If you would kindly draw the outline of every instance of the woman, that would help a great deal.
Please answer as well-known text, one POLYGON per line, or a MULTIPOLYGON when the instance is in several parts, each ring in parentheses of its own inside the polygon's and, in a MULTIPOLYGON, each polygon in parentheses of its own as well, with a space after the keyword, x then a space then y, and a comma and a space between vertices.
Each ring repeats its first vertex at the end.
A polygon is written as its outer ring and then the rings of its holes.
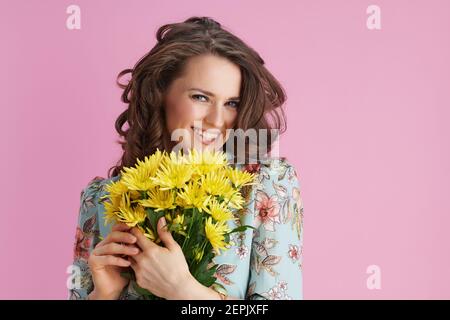
POLYGON ((70 299, 141 299, 130 280, 121 277, 120 272, 129 267, 133 268, 138 285, 165 299, 303 299, 302 278, 303 210, 296 170, 285 158, 268 157, 274 138, 263 129, 285 130, 285 118, 281 107, 285 100, 285 94, 280 84, 265 67, 263 59, 251 48, 212 19, 193 17, 181 23, 164 25, 157 32, 158 44, 132 68, 122 71, 117 78, 131 72, 131 79, 127 85, 119 84, 124 90, 121 100, 129 105, 116 121, 116 129, 125 141, 121 142, 124 152, 118 164, 111 168, 107 179, 95 177, 82 192, 73 264, 81 270, 81 285, 70 290, 70 299), (257 183, 247 192, 245 213, 237 223, 256 227, 232 235, 233 246, 214 259, 219 266, 215 275, 220 283, 228 290, 225 294, 203 286, 192 277, 180 247, 164 228, 164 217, 159 220, 158 233, 165 247, 157 246, 137 229, 120 224, 109 227, 103 224, 104 205, 98 200, 106 193, 105 184, 117 180, 123 167, 134 166, 137 158, 141 159, 159 149, 168 150, 191 148, 221 150, 226 152, 230 163, 258 175, 257 183), (241 149, 230 151, 229 142, 235 139, 244 143, 244 162, 238 163, 236 153, 241 153, 241 149), (256 131, 262 133, 256 142, 253 136, 231 135, 232 129, 242 132, 256 131), (125 131, 121 128, 126 122, 129 126, 125 131))

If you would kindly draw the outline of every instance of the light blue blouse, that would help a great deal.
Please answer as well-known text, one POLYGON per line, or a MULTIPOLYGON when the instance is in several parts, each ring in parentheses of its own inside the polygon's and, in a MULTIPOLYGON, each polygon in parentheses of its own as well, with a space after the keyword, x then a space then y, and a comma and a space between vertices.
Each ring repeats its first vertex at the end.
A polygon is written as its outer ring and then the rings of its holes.
MULTIPOLYGON (((278 300, 303 299, 303 275, 302 271, 303 253, 303 204, 300 192, 299 178, 295 169, 285 158, 270 158, 251 165, 235 165, 243 170, 258 174, 257 184, 249 187, 244 193, 246 204, 240 214, 237 222, 230 222, 230 229, 242 225, 250 225, 257 228, 231 234, 232 245, 219 256, 214 257, 214 262, 219 265, 215 275, 219 283, 227 289, 228 295, 241 299, 256 300, 278 300)), ((120 175, 107 179, 95 176, 81 192, 80 206, 74 251, 74 260, 73 265, 78 267, 81 272, 81 286, 69 290, 69 299, 86 299, 88 294, 93 290, 93 284, 87 261, 90 253, 100 240, 99 236, 106 237, 111 230, 111 225, 104 225, 104 205, 100 197, 108 193, 105 189, 107 184, 120 178, 120 175)), ((143 298, 134 289, 131 281, 124 289, 118 299, 139 299, 143 298)))

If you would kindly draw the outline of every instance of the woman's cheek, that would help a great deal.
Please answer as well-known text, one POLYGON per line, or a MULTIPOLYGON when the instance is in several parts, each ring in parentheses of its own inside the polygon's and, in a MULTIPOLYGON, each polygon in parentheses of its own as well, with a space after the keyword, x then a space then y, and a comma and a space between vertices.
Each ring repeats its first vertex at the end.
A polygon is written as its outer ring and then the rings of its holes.
POLYGON ((233 128, 235 123, 237 119, 237 110, 231 110, 227 113, 226 122, 226 127, 227 129, 231 129, 233 128))
POLYGON ((186 112, 182 112, 190 107, 182 104, 175 104, 177 105, 172 105, 168 108, 166 113, 167 123, 168 128, 171 132, 176 129, 182 128, 184 127, 184 123, 186 120, 186 112))
POLYGON ((200 105, 193 103, 187 108, 189 114, 190 122, 193 123, 193 121, 197 120, 198 121, 202 121, 207 115, 208 110, 207 106, 200 105))
POLYGON ((203 116, 205 110, 199 106, 192 102, 188 103, 186 103, 181 106, 177 111, 178 118, 180 123, 180 126, 186 128, 190 128, 195 120, 202 120, 203 116))

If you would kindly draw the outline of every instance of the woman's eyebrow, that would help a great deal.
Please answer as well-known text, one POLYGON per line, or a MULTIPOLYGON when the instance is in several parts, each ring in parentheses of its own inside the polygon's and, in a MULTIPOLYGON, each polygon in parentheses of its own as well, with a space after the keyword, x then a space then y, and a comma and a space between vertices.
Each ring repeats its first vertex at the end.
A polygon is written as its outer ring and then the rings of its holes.
MULTIPOLYGON (((193 90, 202 92, 203 93, 210 96, 214 97, 216 96, 212 93, 208 91, 202 89, 196 88, 190 88, 189 91, 193 90)), ((232 97, 227 100, 238 100, 241 98, 239 97, 232 97)))

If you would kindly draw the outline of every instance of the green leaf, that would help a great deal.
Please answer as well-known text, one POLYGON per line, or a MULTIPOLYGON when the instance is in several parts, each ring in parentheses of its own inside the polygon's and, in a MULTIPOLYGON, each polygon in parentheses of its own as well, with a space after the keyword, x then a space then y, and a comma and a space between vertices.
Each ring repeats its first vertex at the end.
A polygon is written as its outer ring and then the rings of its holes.
POLYGON ((155 232, 156 235, 157 233, 157 223, 159 219, 165 215, 165 211, 164 210, 160 211, 155 211, 151 208, 147 208, 146 210, 149 221, 153 232, 155 232))
POLYGON ((255 230, 256 230, 258 229, 254 227, 249 225, 242 225, 244 226, 240 226, 234 229, 227 234, 230 234, 236 232, 240 232, 244 231, 249 228, 251 228, 255 230))
POLYGON ((150 221, 151 219, 154 214, 154 209, 152 208, 147 208, 145 209, 147 216, 147 217, 150 221))
POLYGON ((208 287, 213 284, 216 280, 215 276, 214 278, 214 273, 215 273, 218 265, 217 264, 213 266, 209 269, 206 268, 211 260, 212 259, 206 258, 204 257, 196 267, 195 270, 191 270, 191 272, 195 279, 203 285, 208 286, 208 287))

